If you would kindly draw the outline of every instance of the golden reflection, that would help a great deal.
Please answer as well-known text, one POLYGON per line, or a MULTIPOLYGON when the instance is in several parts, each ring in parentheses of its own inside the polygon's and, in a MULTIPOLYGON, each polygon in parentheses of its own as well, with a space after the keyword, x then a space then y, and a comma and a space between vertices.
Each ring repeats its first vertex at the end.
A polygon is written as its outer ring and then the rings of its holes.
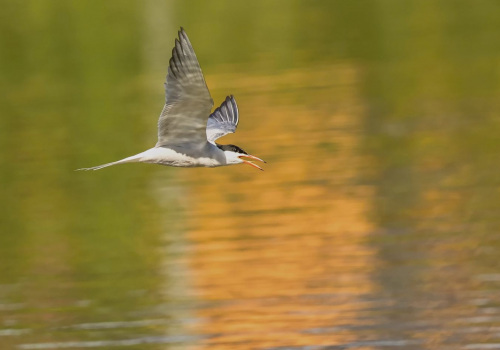
POLYGON ((215 85, 215 92, 231 90, 222 83, 234 85, 241 91, 269 90, 274 102, 260 100, 266 94, 246 95, 235 92, 241 115, 240 130, 221 142, 236 144, 269 162, 263 174, 243 165, 218 169, 198 169, 189 173, 192 199, 189 221, 194 223, 188 234, 195 246, 191 258, 195 288, 202 300, 210 305, 198 311, 204 321, 200 326, 200 333, 225 335, 206 340, 207 347, 235 349, 252 346, 317 345, 351 341, 358 338, 349 331, 324 332, 315 330, 342 325, 357 317, 357 310, 363 307, 362 295, 373 291, 374 287, 368 276, 376 264, 372 248, 365 244, 365 239, 372 227, 366 216, 372 189, 354 184, 364 161, 357 151, 360 129, 361 106, 354 88, 359 72, 346 64, 308 71, 290 71, 277 76, 245 76, 231 75, 206 77, 209 85, 215 85), (316 94, 307 94, 308 101, 300 100, 301 86, 316 89, 316 94))

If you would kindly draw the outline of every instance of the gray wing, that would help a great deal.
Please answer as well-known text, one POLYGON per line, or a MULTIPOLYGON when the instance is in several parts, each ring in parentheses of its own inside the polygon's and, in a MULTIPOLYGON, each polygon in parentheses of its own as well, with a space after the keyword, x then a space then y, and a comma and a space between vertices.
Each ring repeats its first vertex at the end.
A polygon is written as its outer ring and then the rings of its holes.
POLYGON ((172 51, 172 56, 169 62, 168 72, 165 84, 166 102, 158 121, 158 138, 157 147, 170 144, 195 143, 206 144, 206 131, 207 118, 213 106, 213 101, 209 92, 196 56, 193 48, 182 26, 178 34, 179 38, 175 40, 175 45, 172 51))
POLYGON ((207 123, 206 132, 206 136, 209 142, 214 143, 219 138, 229 133, 235 133, 239 120, 238 108, 235 100, 233 95, 226 97, 225 101, 210 115, 207 123))

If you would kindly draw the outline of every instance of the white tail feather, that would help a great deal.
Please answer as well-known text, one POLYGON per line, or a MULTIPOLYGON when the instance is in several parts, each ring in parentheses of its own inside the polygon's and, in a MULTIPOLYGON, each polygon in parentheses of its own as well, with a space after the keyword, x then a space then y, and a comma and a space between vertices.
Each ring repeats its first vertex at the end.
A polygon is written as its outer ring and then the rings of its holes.
POLYGON ((94 170, 98 170, 107 167, 119 164, 134 162, 140 162, 143 155, 143 153, 128 157, 121 160, 100 165, 93 167, 76 169, 76 171, 81 171, 81 170, 85 171, 94 170))

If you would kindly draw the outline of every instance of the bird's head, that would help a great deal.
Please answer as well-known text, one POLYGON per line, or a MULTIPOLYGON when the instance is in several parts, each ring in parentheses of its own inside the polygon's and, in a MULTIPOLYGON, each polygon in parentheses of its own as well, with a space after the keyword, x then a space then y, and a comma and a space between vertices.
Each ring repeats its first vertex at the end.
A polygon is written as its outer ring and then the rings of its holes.
POLYGON ((254 167, 260 170, 264 170, 254 163, 244 158, 248 158, 266 163, 265 161, 259 158, 249 154, 239 147, 231 144, 227 145, 222 145, 216 144, 224 152, 226 159, 227 165, 233 164, 237 164, 244 163, 254 167))

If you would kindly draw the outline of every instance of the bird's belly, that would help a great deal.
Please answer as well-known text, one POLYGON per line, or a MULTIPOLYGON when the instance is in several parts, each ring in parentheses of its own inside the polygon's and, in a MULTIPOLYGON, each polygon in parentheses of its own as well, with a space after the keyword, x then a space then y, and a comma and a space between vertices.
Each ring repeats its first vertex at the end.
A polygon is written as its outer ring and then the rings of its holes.
POLYGON ((162 165, 180 167, 215 167, 223 165, 221 162, 214 158, 206 156, 189 155, 182 153, 182 151, 162 147, 158 147, 146 151, 141 161, 149 163, 153 163, 162 165))

